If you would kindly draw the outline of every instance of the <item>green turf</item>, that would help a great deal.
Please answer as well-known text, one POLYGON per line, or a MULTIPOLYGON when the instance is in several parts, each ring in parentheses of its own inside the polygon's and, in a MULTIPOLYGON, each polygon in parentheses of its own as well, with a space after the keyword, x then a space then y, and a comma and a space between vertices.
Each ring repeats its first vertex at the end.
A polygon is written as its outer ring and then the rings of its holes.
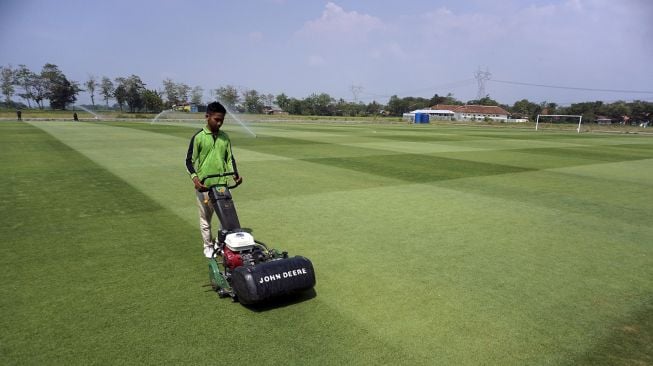
POLYGON ((245 184, 233 192, 242 223, 270 245, 312 258, 317 272, 316 295, 261 309, 248 309, 207 291, 208 276, 201 250, 192 186, 182 165, 189 138, 201 123, 58 122, 0 123, 0 204, 1 226, 0 364, 259 364, 292 365, 316 364, 497 365, 653 365, 653 195, 653 141, 652 137, 442 126, 253 123, 255 139, 236 126, 227 125, 245 184))

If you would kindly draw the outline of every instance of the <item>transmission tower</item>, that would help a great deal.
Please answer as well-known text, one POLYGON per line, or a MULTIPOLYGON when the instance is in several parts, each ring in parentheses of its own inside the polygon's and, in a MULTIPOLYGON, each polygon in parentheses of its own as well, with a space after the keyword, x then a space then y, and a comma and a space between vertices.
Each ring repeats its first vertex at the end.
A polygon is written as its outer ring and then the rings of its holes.
POLYGON ((357 85, 351 85, 351 87, 350 88, 353 95, 354 103, 358 103, 358 98, 363 89, 363 86, 357 85))
POLYGON ((479 100, 483 98, 488 94, 486 94, 485 83, 486 81, 491 79, 491 75, 492 76, 487 67, 485 71, 482 71, 479 66, 479 68, 475 73, 474 75, 477 81, 478 85, 477 100, 479 100))

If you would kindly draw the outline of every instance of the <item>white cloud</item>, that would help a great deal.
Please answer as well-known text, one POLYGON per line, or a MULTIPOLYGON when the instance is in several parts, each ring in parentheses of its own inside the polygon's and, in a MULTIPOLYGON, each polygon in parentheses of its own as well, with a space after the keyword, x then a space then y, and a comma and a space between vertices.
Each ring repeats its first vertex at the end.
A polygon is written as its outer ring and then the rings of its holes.
POLYGON ((438 9, 419 15, 418 19, 408 20, 419 25, 424 37, 431 42, 441 45, 451 44, 456 45, 463 45, 467 47, 483 44, 504 36, 507 30, 505 26, 504 19, 497 15, 485 13, 455 13, 447 8, 443 7, 438 9))
POLYGON ((369 33, 379 30, 384 28, 383 23, 380 19, 373 16, 352 11, 347 12, 341 7, 332 2, 328 2, 320 18, 306 22, 298 34, 309 37, 325 37, 329 39, 335 39, 346 42, 351 41, 361 41, 366 40, 369 33))

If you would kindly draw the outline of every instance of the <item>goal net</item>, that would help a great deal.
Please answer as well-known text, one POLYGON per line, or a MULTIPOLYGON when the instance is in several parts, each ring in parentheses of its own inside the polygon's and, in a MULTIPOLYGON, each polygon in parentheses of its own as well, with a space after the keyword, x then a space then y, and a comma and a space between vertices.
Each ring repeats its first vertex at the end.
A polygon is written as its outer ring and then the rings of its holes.
POLYGON ((547 129, 568 130, 574 129, 579 133, 581 132, 582 120, 582 115, 562 115, 554 114, 552 115, 537 115, 535 130, 547 129))

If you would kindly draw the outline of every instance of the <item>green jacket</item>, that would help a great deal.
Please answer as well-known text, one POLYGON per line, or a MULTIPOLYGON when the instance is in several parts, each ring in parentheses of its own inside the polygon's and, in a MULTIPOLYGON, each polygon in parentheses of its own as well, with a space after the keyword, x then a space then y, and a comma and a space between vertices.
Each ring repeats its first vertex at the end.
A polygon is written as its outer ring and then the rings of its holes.
MULTIPOLYGON (((191 138, 186 159, 186 167, 191 179, 196 176, 201 180, 209 175, 233 172, 238 175, 236 164, 232 151, 230 139, 226 133, 220 130, 215 138, 207 126, 200 130, 191 138)), ((217 185, 227 185, 229 177, 207 178, 204 183, 206 186, 217 185)))

